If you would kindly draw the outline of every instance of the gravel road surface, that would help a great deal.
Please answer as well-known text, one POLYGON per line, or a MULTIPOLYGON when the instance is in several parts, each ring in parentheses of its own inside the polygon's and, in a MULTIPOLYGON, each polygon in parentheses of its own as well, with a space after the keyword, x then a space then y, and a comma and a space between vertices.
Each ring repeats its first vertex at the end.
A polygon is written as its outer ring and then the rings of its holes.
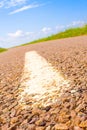
POLYGON ((13 48, 10 49, 6 52, 0 54, 0 130, 87 130, 87 36, 79 36, 79 37, 60 39, 61 40, 56 40, 35 44, 13 48))

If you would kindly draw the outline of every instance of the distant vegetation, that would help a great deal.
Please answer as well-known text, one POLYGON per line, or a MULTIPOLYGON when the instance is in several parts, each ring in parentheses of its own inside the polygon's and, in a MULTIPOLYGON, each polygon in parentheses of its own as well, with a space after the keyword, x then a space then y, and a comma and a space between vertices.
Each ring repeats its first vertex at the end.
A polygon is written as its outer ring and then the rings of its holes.
POLYGON ((5 51, 8 50, 4 48, 0 48, 0 53, 5 51))
POLYGON ((64 38, 73 37, 83 35, 87 35, 87 25, 86 25, 82 27, 72 28, 68 29, 63 32, 62 32, 49 36, 48 37, 39 39, 25 44, 22 44, 22 46, 35 43, 42 42, 46 41, 59 39, 64 38))

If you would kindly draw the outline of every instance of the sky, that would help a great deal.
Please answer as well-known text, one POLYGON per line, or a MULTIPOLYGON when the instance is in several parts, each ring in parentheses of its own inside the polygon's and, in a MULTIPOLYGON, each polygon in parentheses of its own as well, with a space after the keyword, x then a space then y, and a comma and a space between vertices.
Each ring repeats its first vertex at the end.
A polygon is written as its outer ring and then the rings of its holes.
POLYGON ((80 26, 82 26, 87 23, 87 0, 0 0, 0 47, 8 48, 32 41, 39 38, 54 34, 58 32, 63 31, 68 28, 80 26))

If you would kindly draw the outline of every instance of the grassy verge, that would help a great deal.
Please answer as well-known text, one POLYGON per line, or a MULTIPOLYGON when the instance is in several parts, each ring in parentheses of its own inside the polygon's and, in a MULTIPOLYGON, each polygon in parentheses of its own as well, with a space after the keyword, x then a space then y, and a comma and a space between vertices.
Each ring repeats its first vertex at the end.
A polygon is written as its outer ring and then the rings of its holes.
POLYGON ((4 48, 0 48, 0 53, 6 51, 8 50, 4 48))
POLYGON ((49 36, 48 37, 39 39, 25 44, 22 44, 22 46, 24 46, 30 44, 41 42, 52 40, 54 40, 64 38, 72 37, 84 35, 87 35, 87 25, 86 25, 82 27, 72 28, 68 29, 63 32, 62 32, 49 36))

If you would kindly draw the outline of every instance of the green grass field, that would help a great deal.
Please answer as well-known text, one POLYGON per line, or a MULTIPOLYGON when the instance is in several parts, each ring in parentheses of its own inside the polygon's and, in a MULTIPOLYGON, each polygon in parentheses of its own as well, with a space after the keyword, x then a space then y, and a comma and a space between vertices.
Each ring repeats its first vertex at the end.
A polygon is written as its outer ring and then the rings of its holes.
POLYGON ((0 48, 0 53, 6 51, 8 50, 4 48, 0 48))
POLYGON ((72 37, 84 35, 87 35, 87 25, 86 25, 82 27, 72 28, 68 29, 63 32, 62 32, 49 36, 48 37, 39 39, 25 44, 22 44, 22 46, 30 44, 39 43, 37 42, 42 42, 46 41, 59 39, 64 38, 72 37))

